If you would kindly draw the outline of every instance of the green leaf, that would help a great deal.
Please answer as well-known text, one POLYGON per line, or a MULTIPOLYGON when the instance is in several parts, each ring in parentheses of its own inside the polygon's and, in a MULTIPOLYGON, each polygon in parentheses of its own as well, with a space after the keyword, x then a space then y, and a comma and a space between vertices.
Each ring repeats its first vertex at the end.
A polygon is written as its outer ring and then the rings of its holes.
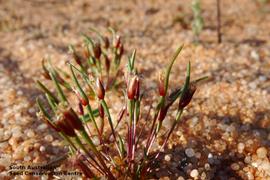
POLYGON ((86 94, 83 90, 78 81, 77 77, 75 75, 73 68, 73 67, 70 63, 70 69, 72 73, 72 78, 76 85, 78 90, 79 90, 79 92, 82 98, 86 101, 87 101, 88 104, 89 102, 88 98, 86 94))
POLYGON ((185 83, 183 89, 182 95, 181 96, 186 93, 189 87, 190 81, 190 60, 187 66, 186 78, 185 83))
POLYGON ((51 116, 48 114, 43 105, 39 99, 40 98, 36 98, 36 102, 40 110, 44 115, 45 117, 51 120, 51 116))
POLYGON ((173 65, 176 59, 183 48, 184 45, 181 45, 177 50, 172 58, 170 63, 166 70, 165 81, 165 94, 167 93, 169 82, 169 78, 171 71, 173 65))
POLYGON ((85 44, 89 45, 90 43, 92 49, 94 47, 94 43, 92 39, 88 36, 86 34, 82 34, 82 35, 84 38, 85 44))
POLYGON ((50 90, 45 87, 45 85, 43 85, 38 79, 36 82, 39 87, 43 92, 47 94, 52 98, 54 102, 58 104, 59 102, 59 101, 53 94, 50 90))
POLYGON ((119 146, 119 151, 120 151, 122 159, 124 157, 125 153, 126 152, 124 143, 122 138, 120 134, 118 134, 119 138, 119 142, 117 143, 119 143, 118 148, 119 146))
POLYGON ((128 68, 129 72, 132 72, 134 69, 135 60, 136 56, 136 50, 134 49, 132 53, 131 57, 128 58, 128 68))
POLYGON ((60 85, 60 84, 55 76, 56 75, 52 72, 49 73, 54 83, 58 93, 60 97, 63 102, 67 102, 67 100, 60 85))
MULTIPOLYGON (((90 115, 89 114, 85 114, 87 115, 81 116, 81 120, 86 123, 91 121, 90 115)), ((98 117, 99 116, 99 112, 98 109, 94 109, 96 110, 92 110, 92 112, 94 116, 94 117, 98 117)))

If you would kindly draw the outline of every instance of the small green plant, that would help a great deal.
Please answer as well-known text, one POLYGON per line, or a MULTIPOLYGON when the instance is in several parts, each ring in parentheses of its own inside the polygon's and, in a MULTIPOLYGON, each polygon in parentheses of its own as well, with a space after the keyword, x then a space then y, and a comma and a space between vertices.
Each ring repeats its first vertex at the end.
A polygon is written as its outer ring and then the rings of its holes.
POLYGON ((163 76, 161 75, 159 79, 158 92, 159 99, 156 107, 153 108, 154 116, 150 115, 151 108, 148 112, 143 112, 141 106, 143 102, 145 92, 141 91, 141 79, 135 67, 135 61, 136 51, 134 50, 132 54, 128 59, 127 68, 127 72, 125 76, 125 83, 124 94, 125 102, 119 112, 118 118, 114 120, 106 100, 106 94, 108 96, 104 87, 101 77, 96 77, 95 83, 87 79, 87 75, 80 63, 76 65, 69 63, 70 75, 74 83, 67 84, 57 75, 59 74, 56 70, 51 68, 47 69, 47 75, 54 83, 56 90, 57 96, 38 80, 38 84, 45 94, 48 106, 47 108, 41 99, 37 99, 37 103, 40 109, 38 116, 43 120, 51 127, 58 132, 69 145, 69 155, 74 163, 84 174, 88 178, 94 178, 105 177, 109 179, 145 179, 151 176, 151 171, 154 163, 157 161, 161 151, 165 148, 172 133, 179 122, 183 111, 190 102, 196 90, 196 83, 204 79, 204 77, 194 81, 190 81, 190 64, 188 62, 185 82, 183 86, 177 88, 169 93, 169 80, 172 67, 183 46, 180 46, 173 56, 163 76), (162 124, 170 108, 178 100, 177 113, 174 118, 172 127, 167 132, 161 134, 161 130, 162 124), (68 94, 64 92, 63 88, 69 88, 74 90, 79 98, 79 112, 76 112, 72 107, 74 103, 68 94), (159 150, 153 153, 152 146, 159 136, 164 136, 165 139, 159 150), (95 95, 95 99, 89 99, 86 92, 83 90, 83 86, 90 86, 95 95), (122 120, 127 126, 127 130, 123 132, 118 130, 122 120), (147 114, 146 118, 141 114, 147 114), (96 121, 100 121, 100 126, 96 121), (146 128, 148 123, 150 128, 146 128), (145 144, 142 142, 146 140, 145 144))
POLYGON ((204 24, 203 19, 201 15, 201 5, 200 0, 193 0, 192 3, 191 8, 192 6, 193 16, 192 29, 195 36, 195 42, 199 42, 199 36, 203 28, 204 24))

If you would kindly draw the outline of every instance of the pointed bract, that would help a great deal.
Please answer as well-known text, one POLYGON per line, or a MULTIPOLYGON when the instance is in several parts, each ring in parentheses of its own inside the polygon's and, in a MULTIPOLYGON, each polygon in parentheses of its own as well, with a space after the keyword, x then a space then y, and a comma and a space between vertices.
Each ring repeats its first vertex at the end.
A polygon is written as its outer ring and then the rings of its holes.
POLYGON ((193 83, 191 83, 187 91, 182 95, 180 99, 178 108, 181 109, 187 106, 190 102, 196 90, 196 85, 193 83))
POLYGON ((135 76, 130 80, 127 91, 128 97, 130 99, 134 99, 136 98, 136 94, 139 90, 139 80, 138 76, 135 76))
POLYGON ((98 77, 96 81, 97 92, 96 93, 98 98, 102 100, 103 99, 104 99, 105 94, 105 90, 103 85, 100 79, 98 77))

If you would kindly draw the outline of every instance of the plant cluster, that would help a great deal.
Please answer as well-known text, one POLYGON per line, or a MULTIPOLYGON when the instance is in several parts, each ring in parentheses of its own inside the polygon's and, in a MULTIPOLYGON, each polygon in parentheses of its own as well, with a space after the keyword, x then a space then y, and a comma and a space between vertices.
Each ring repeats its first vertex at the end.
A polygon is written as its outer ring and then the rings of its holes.
POLYGON ((201 13, 201 5, 200 0, 193 0, 191 5, 193 13, 193 16, 192 29, 195 36, 195 41, 198 42, 199 40, 199 36, 202 30, 203 29, 204 23, 201 13))
MULTIPOLYGON (((190 102, 196 90, 196 83, 204 78, 193 81, 190 80, 190 62, 187 66, 187 70, 185 82, 183 86, 169 92, 169 79, 172 67, 183 46, 179 47, 173 56, 164 74, 159 77, 158 93, 159 99, 156 107, 146 112, 142 112, 141 104, 144 98, 144 94, 141 88, 142 81, 135 67, 135 61, 136 51, 134 50, 127 63, 127 73, 125 73, 125 87, 123 88, 125 100, 122 110, 120 108, 118 118, 113 120, 110 108, 106 101, 108 93, 108 89, 104 87, 102 75, 100 72, 99 57, 105 53, 95 50, 96 48, 100 49, 100 45, 96 45, 86 38, 88 43, 94 52, 93 56, 87 54, 85 61, 77 58, 76 52, 72 48, 77 65, 69 63, 71 82, 69 83, 61 78, 57 69, 51 68, 45 68, 46 76, 54 82, 57 94, 51 91, 39 81, 37 82, 39 86, 44 93, 47 101, 46 104, 40 99, 36 99, 40 110, 38 116, 48 124, 52 128, 59 133, 62 138, 69 144, 69 154, 73 162, 84 174, 88 178, 94 178, 105 177, 109 179, 144 179, 148 177, 152 169, 152 165, 156 162, 160 154, 165 148, 172 133, 179 122, 184 109, 190 102), (174 118, 172 127, 167 132, 161 134, 161 130, 162 124, 170 108, 178 100, 177 113, 174 118), (71 105, 74 105, 74 100, 70 99, 66 91, 71 89, 77 95, 79 102, 79 111, 74 110, 71 105), (91 81, 86 66, 87 63, 96 64, 97 73, 94 77, 95 81, 91 81), (165 136, 165 140, 158 151, 154 152, 152 146, 159 135, 165 136), (119 125, 122 120, 127 126, 127 132, 119 132, 119 125), (90 98, 84 87, 89 87, 96 98, 90 98), (147 123, 150 123, 150 128, 139 128, 147 123), (152 117, 151 110, 155 111, 152 117), (148 115, 143 117, 143 113, 148 115), (146 144, 142 142, 146 140, 146 144)), ((113 46, 115 50, 120 47, 116 42, 113 46)), ((114 64, 118 67, 118 61, 114 64)), ((115 52, 115 56, 119 55, 115 52)))

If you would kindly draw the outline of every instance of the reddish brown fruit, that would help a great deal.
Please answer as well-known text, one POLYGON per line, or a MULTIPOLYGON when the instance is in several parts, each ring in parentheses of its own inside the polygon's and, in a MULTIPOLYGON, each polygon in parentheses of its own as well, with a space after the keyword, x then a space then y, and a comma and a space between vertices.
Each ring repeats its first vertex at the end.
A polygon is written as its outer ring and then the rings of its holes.
POLYGON ((124 53, 124 46, 121 42, 119 49, 119 58, 121 58, 124 53))
POLYGON ((97 77, 96 84, 97 88, 97 92, 95 93, 97 93, 97 97, 100 99, 104 99, 105 94, 105 90, 103 85, 100 79, 98 78, 97 77))
POLYGON ((109 58, 107 57, 109 56, 104 56, 105 58, 105 68, 107 73, 109 73, 110 69, 110 63, 111 63, 109 58))
POLYGON ((66 122, 64 117, 63 116, 62 114, 55 122, 55 125, 57 129, 62 132, 69 136, 74 137, 76 136, 74 129, 66 122))
POLYGON ((108 49, 110 45, 109 39, 106 35, 103 39, 104 43, 104 48, 107 49, 108 49))
POLYGON ((83 130, 83 126, 82 122, 72 108, 70 108, 70 109, 64 112, 63 113, 65 119, 68 124, 74 129, 79 130, 83 130))
POLYGON ((196 85, 193 83, 191 83, 186 92, 187 93, 182 94, 180 99, 178 108, 181 109, 182 109, 187 106, 190 102, 196 90, 196 85))
POLYGON ((130 80, 127 91, 128 97, 130 99, 135 99, 136 97, 137 92, 138 94, 139 88, 139 80, 138 76, 135 76, 130 80))
POLYGON ((100 59, 101 53, 102 53, 100 43, 96 43, 94 46, 93 53, 94 51, 94 55, 96 59, 100 59))
POLYGON ((158 115, 158 119, 159 121, 163 121, 165 118, 167 114, 168 108, 169 107, 163 107, 165 108, 161 108, 158 115))
POLYGON ((104 118, 104 109, 102 105, 103 104, 99 104, 98 108, 99 114, 99 115, 103 120, 104 118))

